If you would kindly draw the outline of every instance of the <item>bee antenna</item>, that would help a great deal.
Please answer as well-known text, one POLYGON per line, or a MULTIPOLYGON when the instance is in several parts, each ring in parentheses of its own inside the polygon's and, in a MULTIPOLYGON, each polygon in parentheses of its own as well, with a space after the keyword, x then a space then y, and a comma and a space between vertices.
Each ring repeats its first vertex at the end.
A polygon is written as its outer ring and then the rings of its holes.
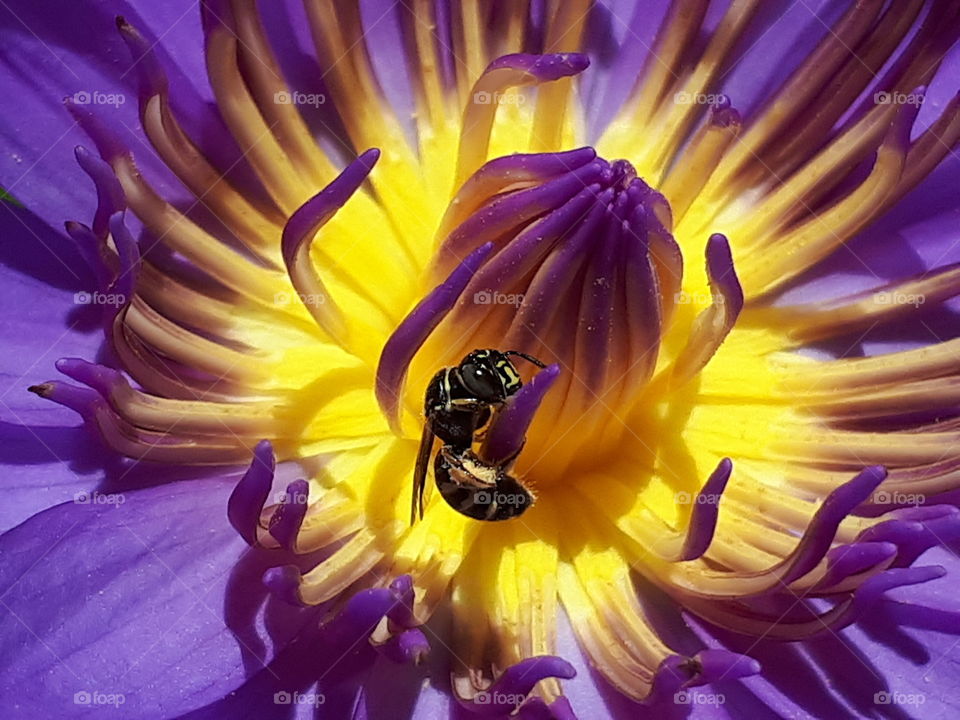
POLYGON ((547 366, 542 361, 526 353, 513 350, 504 351, 504 355, 511 356, 517 356, 522 358, 535 365, 540 368, 544 368, 547 366))

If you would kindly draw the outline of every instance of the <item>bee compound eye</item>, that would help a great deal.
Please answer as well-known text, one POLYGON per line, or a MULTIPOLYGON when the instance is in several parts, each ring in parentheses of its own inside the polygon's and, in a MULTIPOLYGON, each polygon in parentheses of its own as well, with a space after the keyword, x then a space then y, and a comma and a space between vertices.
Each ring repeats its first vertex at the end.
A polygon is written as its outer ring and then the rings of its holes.
POLYGON ((465 386, 477 399, 491 402, 501 399, 502 392, 498 378, 484 366, 472 363, 461 367, 460 375, 465 386))

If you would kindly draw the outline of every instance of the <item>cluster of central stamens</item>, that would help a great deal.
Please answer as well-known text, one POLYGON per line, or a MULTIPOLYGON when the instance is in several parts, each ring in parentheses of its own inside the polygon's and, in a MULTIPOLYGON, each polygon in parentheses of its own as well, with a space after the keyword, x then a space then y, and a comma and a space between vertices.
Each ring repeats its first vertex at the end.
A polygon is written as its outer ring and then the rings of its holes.
POLYGON ((489 347, 522 351, 561 368, 561 373, 531 427, 520 469, 530 471, 535 464, 538 484, 563 475, 578 456, 596 460, 595 453, 618 445, 626 428, 624 418, 648 393, 679 385, 698 373, 731 328, 743 301, 724 237, 712 236, 706 246, 710 287, 701 315, 694 317, 680 289, 684 261, 671 233, 670 207, 662 195, 649 187, 626 161, 605 162, 590 147, 563 153, 507 156, 487 163, 464 184, 440 226, 441 243, 431 268, 438 287, 409 315, 385 347, 378 373, 378 398, 396 426, 403 398, 415 433, 425 385, 439 366, 454 365, 472 349, 489 347), (409 391, 404 395, 400 387, 405 377, 409 391))

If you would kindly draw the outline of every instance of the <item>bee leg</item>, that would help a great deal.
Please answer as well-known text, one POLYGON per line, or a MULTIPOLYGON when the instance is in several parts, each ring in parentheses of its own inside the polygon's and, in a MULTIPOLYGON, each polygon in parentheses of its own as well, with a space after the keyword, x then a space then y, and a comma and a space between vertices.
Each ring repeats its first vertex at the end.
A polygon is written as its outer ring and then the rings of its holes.
POLYGON ((479 409, 475 416, 475 426, 473 436, 474 442, 480 442, 486 437, 496 413, 505 405, 505 401, 499 401, 479 409))

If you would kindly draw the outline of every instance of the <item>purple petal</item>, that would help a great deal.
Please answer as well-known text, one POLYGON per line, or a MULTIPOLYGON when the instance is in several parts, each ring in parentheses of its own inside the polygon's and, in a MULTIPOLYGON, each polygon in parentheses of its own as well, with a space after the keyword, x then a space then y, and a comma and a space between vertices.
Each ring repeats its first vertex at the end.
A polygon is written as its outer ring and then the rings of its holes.
POLYGON ((171 717, 224 696, 242 684, 248 671, 255 672, 281 650, 304 622, 295 610, 271 615, 269 635, 257 630, 255 620, 266 595, 240 579, 257 561, 244 557, 246 546, 229 525, 223 511, 231 483, 222 479, 181 483, 102 497, 105 501, 63 504, 43 512, 0 537, 0 551, 4 558, 0 579, 7 619, 0 629, 8 663, 0 679, 1 716, 68 717, 89 716, 90 708, 75 693, 99 693, 124 696, 122 715, 129 717, 171 717))
MULTIPOLYGON (((194 127, 201 126, 200 118, 211 116, 204 104, 210 97, 201 52, 202 44, 195 6, 190 0, 178 0, 162 4, 118 2, 107 6, 63 3, 53 13, 48 6, 18 4, 15 11, 8 6, 0 6, 2 25, 7 29, 0 52, 0 86, 7 97, 17 97, 16 111, 0 117, 0 134, 6 151, 0 155, 0 184, 50 225, 58 228, 65 219, 88 219, 95 198, 81 171, 72 160, 73 148, 87 140, 63 107, 62 99, 78 93, 100 93, 124 100, 97 106, 128 129, 139 127, 135 97, 136 72, 130 72, 134 63, 115 26, 115 15, 122 14, 148 37, 170 71, 174 93, 181 105, 191 108, 194 127)), ((150 151, 137 156, 141 169, 153 179, 163 178, 163 190, 175 192, 176 184, 150 151)))

